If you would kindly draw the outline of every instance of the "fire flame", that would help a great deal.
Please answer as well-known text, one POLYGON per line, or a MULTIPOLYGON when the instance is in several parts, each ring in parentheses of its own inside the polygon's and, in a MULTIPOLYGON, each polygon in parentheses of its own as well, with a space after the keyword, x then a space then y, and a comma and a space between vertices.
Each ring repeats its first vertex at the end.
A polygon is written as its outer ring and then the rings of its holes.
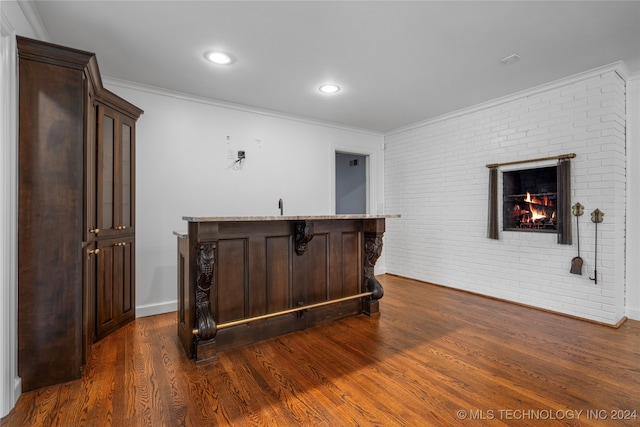
POLYGON ((546 213, 542 210, 537 209, 531 205, 531 202, 529 205, 529 209, 531 213, 531 217, 530 220, 531 222, 535 222, 539 220, 547 218, 547 217, 546 213))
POLYGON ((531 194, 527 191, 527 195, 524 201, 527 202, 545 206, 553 206, 553 204, 549 198, 545 195, 542 200, 536 197, 531 197, 531 194))
MULTIPOLYGON (((537 197, 532 197, 528 191, 523 202, 528 203, 529 212, 521 210, 519 205, 514 206, 514 215, 518 216, 528 214, 526 218, 526 222, 533 223, 544 219, 548 219, 548 215, 543 207, 548 206, 553 206, 552 201, 545 195, 542 199, 537 197)), ((551 215, 553 220, 555 218, 555 210, 551 215)))

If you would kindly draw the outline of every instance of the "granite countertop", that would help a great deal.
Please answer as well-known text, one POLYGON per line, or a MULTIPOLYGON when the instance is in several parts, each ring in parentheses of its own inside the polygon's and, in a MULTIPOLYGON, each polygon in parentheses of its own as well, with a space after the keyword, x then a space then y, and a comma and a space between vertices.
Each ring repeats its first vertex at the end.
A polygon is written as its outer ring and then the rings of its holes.
POLYGON ((254 221, 285 221, 316 220, 364 219, 400 218, 400 214, 341 214, 339 215, 313 215, 291 216, 280 216, 276 215, 272 216, 222 216, 218 217, 198 216, 183 216, 182 219, 189 222, 231 222, 254 221))

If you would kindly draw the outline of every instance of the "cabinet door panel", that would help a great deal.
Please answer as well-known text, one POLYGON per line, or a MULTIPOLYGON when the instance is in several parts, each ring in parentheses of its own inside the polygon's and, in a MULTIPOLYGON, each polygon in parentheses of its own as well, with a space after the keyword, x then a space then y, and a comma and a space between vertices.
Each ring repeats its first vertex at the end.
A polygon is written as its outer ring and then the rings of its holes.
POLYGON ((93 102, 95 94, 92 87, 85 78, 83 83, 85 88, 85 126, 84 171, 84 190, 85 194, 84 207, 84 242, 94 241, 97 234, 95 230, 99 230, 97 215, 97 196, 96 192, 97 188, 97 139, 96 135, 97 125, 96 121, 97 117, 93 102))
POLYGON ((135 314, 135 295, 134 264, 133 264, 135 248, 134 247, 134 241, 132 238, 126 240, 126 244, 121 247, 121 265, 122 267, 120 271, 122 279, 121 294, 121 301, 118 312, 120 323, 125 323, 133 318, 135 314))
POLYGON ((82 357, 83 363, 85 365, 91 344, 95 341, 95 326, 91 326, 95 324, 95 310, 94 301, 96 301, 95 290, 96 292, 96 281, 98 268, 97 265, 97 258, 96 245, 93 241, 83 246, 83 256, 84 260, 83 267, 83 350, 82 357))
POLYGON ((102 338, 135 318, 135 303, 134 270, 133 258, 135 253, 133 236, 127 238, 98 241, 98 270, 96 288, 96 329, 97 339, 102 338))
POLYGON ((97 132, 98 140, 97 148, 98 152, 98 176, 97 180, 98 186, 97 190, 98 208, 97 216, 101 236, 108 236, 117 232, 116 204, 117 202, 117 188, 119 184, 117 180, 118 165, 119 161, 116 156, 117 136, 116 128, 117 122, 117 116, 115 112, 103 106, 98 106, 98 128, 97 132))
POLYGON ((122 123, 121 128, 121 171, 120 175, 121 179, 121 197, 119 211, 120 209, 120 225, 127 228, 133 227, 133 178, 132 174, 133 150, 132 135, 133 131, 132 126, 127 123, 122 123))
POLYGON ((98 337, 102 336, 108 331, 113 328, 116 321, 114 309, 114 303, 115 299, 114 292, 114 268, 115 248, 112 242, 99 242, 98 245, 99 252, 98 257, 98 268, 96 288, 96 299, 97 303, 96 310, 96 333, 98 337))
POLYGON ((132 233, 135 221, 134 214, 134 204, 135 196, 134 192, 135 182, 134 166, 135 162, 135 124, 134 120, 104 106, 98 105, 98 127, 97 131, 98 139, 97 149, 98 153, 98 169, 97 188, 98 210, 97 215, 100 232, 100 236, 109 237, 124 233, 132 233))

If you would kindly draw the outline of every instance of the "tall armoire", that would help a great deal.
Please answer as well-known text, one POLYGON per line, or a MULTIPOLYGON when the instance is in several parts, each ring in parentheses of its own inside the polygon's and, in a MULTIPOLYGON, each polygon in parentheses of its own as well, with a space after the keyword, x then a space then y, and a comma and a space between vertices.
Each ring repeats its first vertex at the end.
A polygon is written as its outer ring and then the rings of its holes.
POLYGON ((26 391, 79 378, 91 344, 135 318, 135 124, 143 111, 103 87, 95 54, 34 40, 17 37, 19 63, 18 236, 18 373, 22 380, 22 390, 26 391))

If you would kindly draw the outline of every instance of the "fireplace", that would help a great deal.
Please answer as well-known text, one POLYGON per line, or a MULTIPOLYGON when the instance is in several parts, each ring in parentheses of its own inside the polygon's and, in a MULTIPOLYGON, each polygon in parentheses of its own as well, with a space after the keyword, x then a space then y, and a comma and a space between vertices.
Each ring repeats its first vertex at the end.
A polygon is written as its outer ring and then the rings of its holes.
POLYGON ((557 166, 546 167, 503 172, 503 230, 510 231, 558 232, 558 226, 557 212, 558 198, 557 166))

